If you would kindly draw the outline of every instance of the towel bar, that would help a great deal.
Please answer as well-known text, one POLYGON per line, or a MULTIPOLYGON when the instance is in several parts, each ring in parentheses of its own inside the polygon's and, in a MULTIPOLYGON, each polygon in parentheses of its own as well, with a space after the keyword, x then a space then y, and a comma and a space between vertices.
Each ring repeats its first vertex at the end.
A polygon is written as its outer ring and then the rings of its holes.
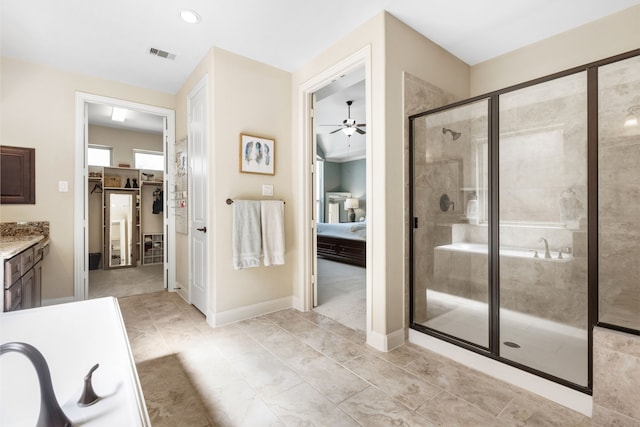
MULTIPOLYGON (((234 200, 230 198, 227 198, 226 200, 226 204, 229 205, 233 204, 234 202, 234 200)), ((283 201, 283 204, 285 204, 287 203, 283 201)))

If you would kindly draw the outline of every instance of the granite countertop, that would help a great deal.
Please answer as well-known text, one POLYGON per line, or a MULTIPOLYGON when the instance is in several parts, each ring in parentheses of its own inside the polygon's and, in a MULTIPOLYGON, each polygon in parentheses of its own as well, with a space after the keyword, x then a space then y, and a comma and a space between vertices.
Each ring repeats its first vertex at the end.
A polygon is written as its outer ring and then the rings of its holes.
POLYGON ((4 260, 8 259, 35 244, 41 242, 46 246, 49 242, 49 238, 42 235, 35 236, 0 236, 0 259, 4 260))

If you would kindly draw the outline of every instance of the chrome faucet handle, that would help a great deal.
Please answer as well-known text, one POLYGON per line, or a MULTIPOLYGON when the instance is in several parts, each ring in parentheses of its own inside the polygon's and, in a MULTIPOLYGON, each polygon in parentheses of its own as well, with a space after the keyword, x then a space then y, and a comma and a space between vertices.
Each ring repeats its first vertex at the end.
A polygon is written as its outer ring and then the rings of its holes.
POLYGON ((537 241, 540 242, 544 242, 545 248, 545 259, 549 259, 551 258, 551 254, 550 254, 548 242, 546 238, 542 237, 537 241))
POLYGON ((99 367, 98 363, 91 368, 87 374, 84 379, 84 388, 81 396, 78 401, 78 405, 82 407, 90 406, 95 403, 100 399, 98 395, 94 392, 92 384, 92 375, 95 370, 99 367))
POLYGON ((557 259, 561 260, 562 258, 563 260, 562 250, 559 250, 558 253, 557 259))

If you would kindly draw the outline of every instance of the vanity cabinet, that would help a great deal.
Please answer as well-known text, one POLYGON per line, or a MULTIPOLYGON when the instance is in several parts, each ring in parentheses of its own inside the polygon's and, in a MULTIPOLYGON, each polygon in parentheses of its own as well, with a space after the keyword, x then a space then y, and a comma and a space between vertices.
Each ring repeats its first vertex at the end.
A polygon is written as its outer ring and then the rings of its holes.
POLYGON ((4 311, 12 311, 41 306, 42 271, 42 261, 48 250, 48 246, 44 247, 41 243, 37 243, 14 256, 4 261, 4 311))
POLYGON ((6 146, 0 145, 0 204, 35 204, 35 149, 31 148, 6 146))

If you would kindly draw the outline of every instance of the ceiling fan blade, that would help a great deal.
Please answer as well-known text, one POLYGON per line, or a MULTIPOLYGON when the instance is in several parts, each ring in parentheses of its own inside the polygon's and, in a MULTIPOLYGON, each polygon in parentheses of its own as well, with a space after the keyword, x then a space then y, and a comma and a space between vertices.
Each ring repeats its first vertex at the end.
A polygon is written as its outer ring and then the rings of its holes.
POLYGON ((358 128, 355 128, 356 132, 360 134, 366 134, 366 132, 358 128))
POLYGON ((356 124, 356 126, 361 127, 366 127, 366 124, 364 123, 360 123, 362 124, 356 124))
POLYGON ((340 131, 341 129, 342 131, 342 128, 338 128, 340 129, 337 129, 329 133, 329 134, 333 134, 340 131))

